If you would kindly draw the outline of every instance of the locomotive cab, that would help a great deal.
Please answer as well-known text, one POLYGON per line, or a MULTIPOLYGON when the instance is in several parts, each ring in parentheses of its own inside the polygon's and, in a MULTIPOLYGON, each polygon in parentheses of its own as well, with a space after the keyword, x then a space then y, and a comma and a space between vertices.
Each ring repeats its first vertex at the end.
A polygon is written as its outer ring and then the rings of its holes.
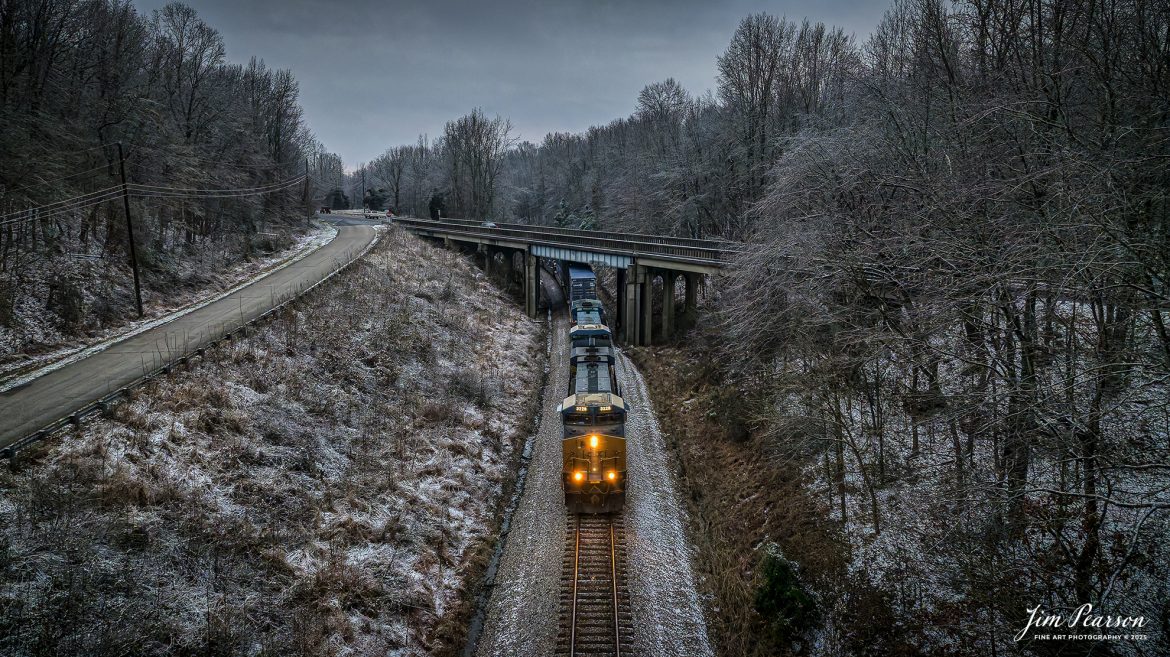
POLYGON ((614 354, 612 336, 608 328, 602 324, 578 324, 570 329, 570 349, 571 363, 575 365, 579 356, 585 354, 606 355, 605 362, 612 363, 614 354))
POLYGON ((573 325, 584 324, 605 324, 605 318, 604 310, 600 301, 596 299, 588 298, 590 299, 579 299, 572 302, 570 308, 570 316, 573 325))
POLYGON ((598 323, 579 323, 571 328, 569 333, 571 342, 573 346, 578 346, 579 342, 586 341, 590 339, 601 339, 608 343, 607 346, 612 346, 612 335, 609 329, 606 325, 598 323))
POLYGON ((572 313, 573 319, 572 321, 573 325, 592 324, 601 324, 601 312, 594 310, 577 310, 572 313))
POLYGON ((570 332, 571 349, 585 348, 600 349, 608 349, 612 351, 613 345, 612 337, 608 329, 602 325, 597 325, 591 326, 586 325, 572 328, 570 332))
POLYGON ((563 482, 566 504, 571 513, 608 513, 620 510, 624 505, 626 482, 626 444, 624 428, 627 408, 623 399, 615 394, 582 393, 567 397, 558 409, 564 421, 563 450, 563 482))

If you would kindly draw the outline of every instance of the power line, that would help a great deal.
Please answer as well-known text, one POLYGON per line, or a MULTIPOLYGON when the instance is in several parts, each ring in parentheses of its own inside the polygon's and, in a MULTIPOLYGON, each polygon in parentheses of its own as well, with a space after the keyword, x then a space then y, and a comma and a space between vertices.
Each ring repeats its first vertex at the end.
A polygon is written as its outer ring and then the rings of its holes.
POLYGON ((84 202, 78 203, 44 212, 37 208, 26 210, 16 214, 25 215, 0 221, 0 226, 15 224, 37 219, 46 220, 65 215, 118 198, 122 194, 117 189, 99 197, 91 198, 84 202))
POLYGON ((39 206, 35 206, 27 209, 8 213, 0 216, 0 221, 32 211, 42 211, 51 210, 58 207, 86 201, 93 197, 107 193, 113 190, 118 190, 122 187, 119 185, 115 185, 111 187, 91 192, 67 199, 39 206))
POLYGON ((109 164, 104 164, 87 170, 50 180, 43 181, 16 188, 4 190, 3 194, 8 195, 23 191, 61 182, 75 178, 101 170, 108 169, 109 164))
MULTIPOLYGON (((238 198, 275 192, 290 188, 304 181, 306 176, 302 174, 293 178, 260 187, 230 189, 200 190, 131 184, 127 185, 133 197, 148 199, 165 199, 170 198, 193 199, 211 199, 238 198)), ((0 227, 38 219, 46 220, 65 215, 121 197, 121 184, 109 188, 47 205, 27 209, 0 216, 0 227)))
MULTIPOLYGON (((151 151, 168 156, 186 160, 193 160, 228 168, 256 170, 261 169, 272 169, 293 168, 293 164, 285 163, 249 164, 228 162, 223 159, 213 158, 192 154, 170 151, 160 148, 139 144, 134 148, 151 151)), ((9 195, 65 181, 103 170, 109 170, 109 163, 99 165, 89 169, 53 179, 40 181, 11 189, 2 190, 2 195, 9 195)), ((100 150, 110 147, 106 145, 71 151, 80 154, 95 150, 100 150)))
POLYGON ((258 193, 273 188, 301 182, 305 179, 304 173, 293 178, 257 186, 245 188, 229 189, 203 189, 181 188, 135 183, 128 183, 129 188, 146 192, 164 192, 182 194, 202 194, 239 193, 258 193))
POLYGON ((256 188, 241 190, 227 190, 207 192, 168 192, 156 190, 150 190, 132 189, 132 195, 141 198, 151 198, 164 199, 168 198, 191 199, 205 199, 236 198, 252 196, 281 191, 295 186, 304 181, 303 177, 288 180, 276 185, 262 188, 256 188))

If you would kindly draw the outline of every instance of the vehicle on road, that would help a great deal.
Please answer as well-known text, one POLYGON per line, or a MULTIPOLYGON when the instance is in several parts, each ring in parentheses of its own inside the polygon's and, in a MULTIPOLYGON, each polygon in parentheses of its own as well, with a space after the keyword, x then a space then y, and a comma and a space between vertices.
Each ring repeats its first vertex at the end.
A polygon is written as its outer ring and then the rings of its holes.
POLYGON ((481 225, 482 227, 491 228, 498 228, 497 224, 493 222, 489 221, 484 221, 481 225))

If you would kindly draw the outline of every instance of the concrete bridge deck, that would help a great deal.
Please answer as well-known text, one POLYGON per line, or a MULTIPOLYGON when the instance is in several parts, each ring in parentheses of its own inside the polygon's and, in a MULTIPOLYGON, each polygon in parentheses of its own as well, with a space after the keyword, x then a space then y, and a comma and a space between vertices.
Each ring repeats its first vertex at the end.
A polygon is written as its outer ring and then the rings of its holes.
POLYGON ((483 222, 459 219, 421 219, 396 217, 393 222, 422 237, 473 250, 483 256, 485 269, 490 271, 503 256, 506 277, 511 275, 516 255, 523 253, 525 304, 530 317, 536 315, 539 295, 538 258, 545 258, 563 263, 576 262, 615 268, 617 282, 614 296, 617 307, 615 333, 629 345, 648 345, 657 336, 667 339, 672 335, 676 319, 675 282, 681 275, 685 281, 684 312, 693 313, 696 307, 697 291, 702 276, 717 273, 743 249, 742 244, 722 241, 498 223, 487 225, 483 222), (656 326, 653 305, 656 278, 662 278, 662 309, 656 326))
POLYGON ((473 220, 444 218, 439 220, 421 219, 408 217, 394 219, 398 222, 410 222, 418 225, 427 224, 436 224, 448 227, 460 226, 487 231, 522 231, 552 241, 563 241, 603 239, 613 240, 629 244, 654 244, 679 247, 691 247, 718 254, 736 254, 744 248, 741 243, 722 240, 713 240, 686 238, 636 233, 620 233, 604 231, 494 222, 494 228, 485 226, 483 222, 473 220))

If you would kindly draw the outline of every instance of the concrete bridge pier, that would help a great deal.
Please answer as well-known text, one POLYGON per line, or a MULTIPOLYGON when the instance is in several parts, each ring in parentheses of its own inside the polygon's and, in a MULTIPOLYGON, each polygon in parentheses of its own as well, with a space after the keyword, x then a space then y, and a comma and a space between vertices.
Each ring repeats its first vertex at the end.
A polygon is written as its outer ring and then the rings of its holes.
POLYGON ((534 318, 538 317, 538 308, 540 281, 538 259, 530 250, 524 252, 525 258, 525 281, 524 290, 526 311, 529 317, 534 318))
POLYGON ((697 293, 702 274, 696 272, 682 271, 645 266, 634 263, 629 268, 617 270, 617 293, 615 333, 629 346, 651 346, 654 340, 670 340, 680 326, 686 326, 692 323, 697 312, 697 293), (660 275, 663 281, 662 314, 656 323, 654 308, 654 279, 660 275), (679 318, 678 295, 679 276, 683 277, 685 292, 682 318, 679 318))
POLYGON ((502 248, 498 251, 503 255, 504 267, 504 289, 510 292, 514 283, 516 266, 515 259, 515 251, 507 248, 502 248))
POLYGON ((614 335, 620 335, 624 337, 624 332, 619 333, 619 331, 624 331, 626 323, 626 268, 616 268, 615 303, 615 323, 613 327, 612 326, 614 335))
POLYGON ((483 270, 490 281, 494 262, 495 254, 491 246, 484 244, 479 244, 477 250, 477 254, 483 258, 483 270))
POLYGON ((672 337, 674 329, 675 309, 675 280, 677 273, 672 270, 663 270, 664 281, 663 294, 662 327, 662 336, 664 340, 668 340, 672 337))
POLYGON ((648 242, 644 236, 505 224, 486 231, 478 222, 466 220, 437 221, 403 218, 397 222, 419 236, 483 259, 483 268, 489 276, 500 277, 511 293, 519 292, 523 296, 526 314, 535 318, 538 314, 541 288, 540 257, 556 265, 560 284, 567 287, 566 268, 572 261, 616 269, 615 309, 609 323, 616 336, 629 346, 651 345, 656 340, 668 340, 695 320, 701 276, 716 273, 741 247, 735 244, 716 241, 661 237, 648 242), (659 275, 664 280, 661 319, 655 319, 654 280, 659 275), (679 276, 685 280, 685 295, 678 292, 679 276))
POLYGON ((697 313, 697 292, 701 274, 694 272, 685 272, 685 299, 684 312, 688 319, 688 322, 693 320, 697 313))
POLYGON ((638 276, 641 290, 639 302, 642 315, 640 322, 639 340, 638 344, 648 346, 653 343, 653 270, 647 267, 639 266, 638 276))
POLYGON ((639 345, 640 323, 640 315, 641 286, 639 285, 637 265, 631 265, 623 274, 624 290, 622 295, 624 308, 623 317, 623 341, 632 346, 639 345))
POLYGON ((568 270, 569 262, 566 260, 561 259, 557 261, 557 271, 558 283, 562 289, 566 302, 569 298, 570 292, 570 286, 568 270))

